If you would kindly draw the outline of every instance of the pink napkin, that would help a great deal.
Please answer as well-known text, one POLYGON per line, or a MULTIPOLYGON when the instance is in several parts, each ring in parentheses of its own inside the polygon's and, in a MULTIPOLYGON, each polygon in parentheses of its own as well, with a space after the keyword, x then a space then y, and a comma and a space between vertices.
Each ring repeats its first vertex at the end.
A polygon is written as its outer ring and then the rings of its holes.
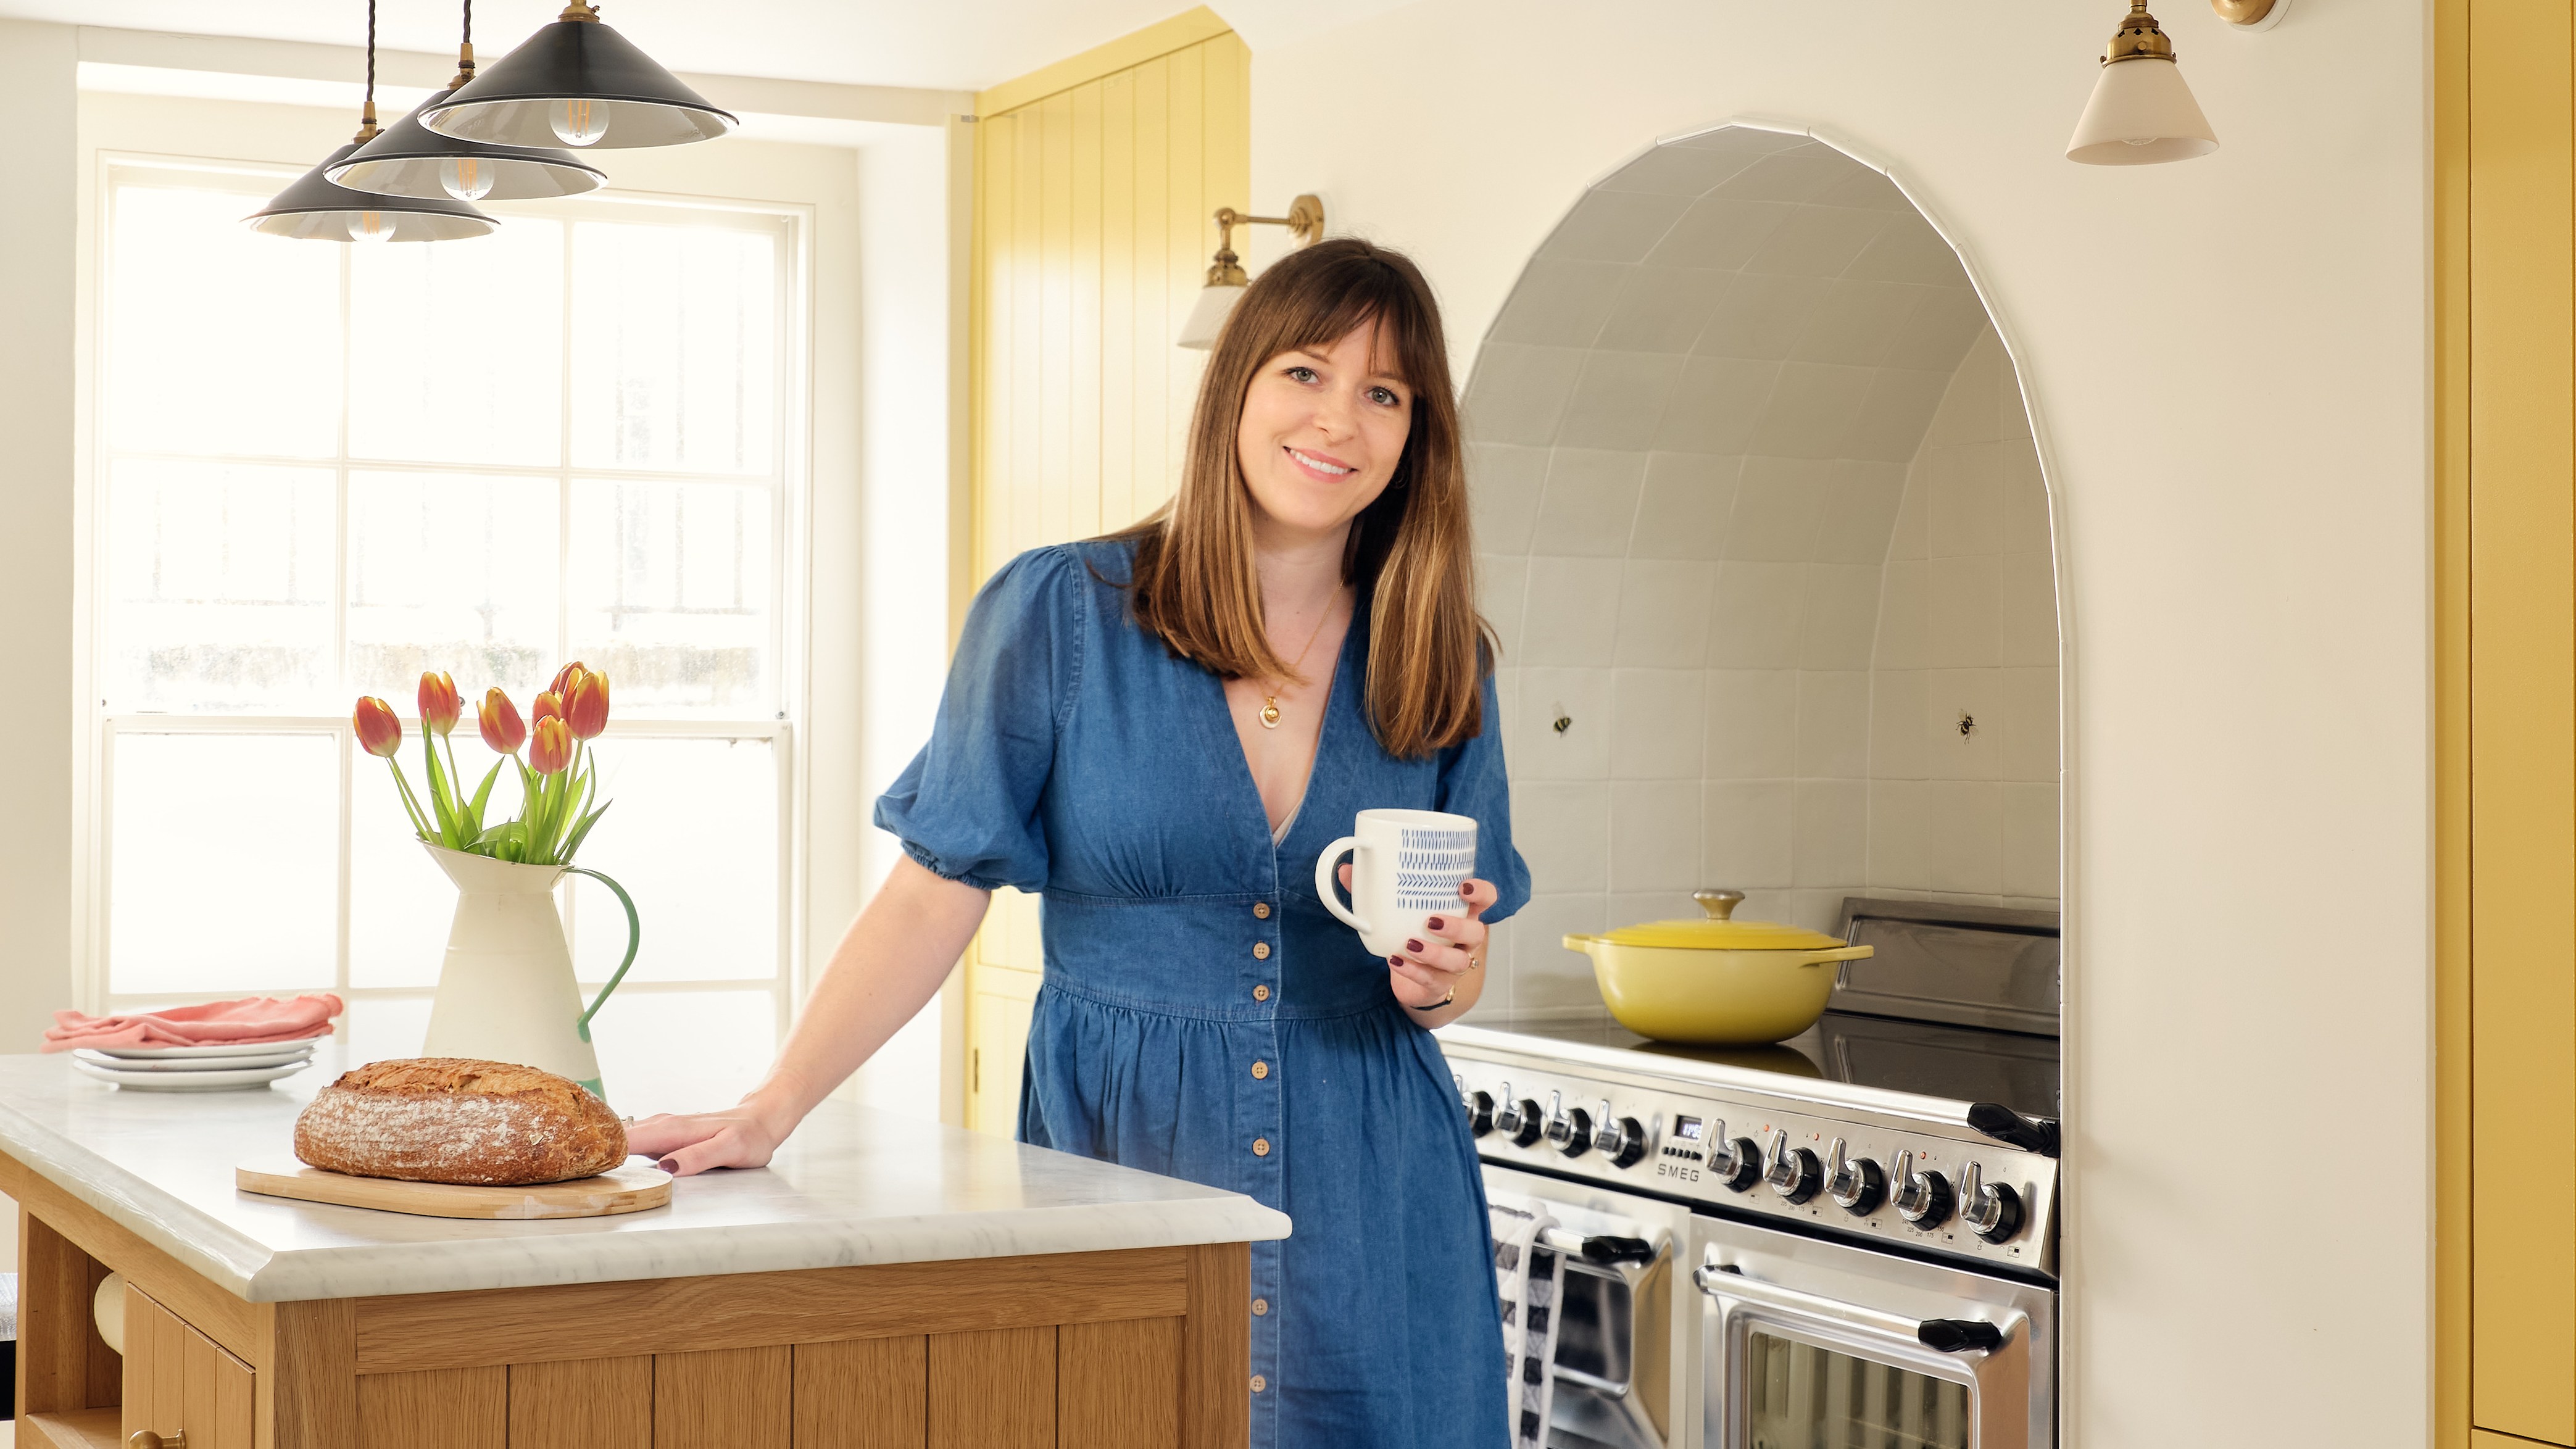
POLYGON ((331 1020, 345 1008, 337 994, 302 995, 291 1001, 260 997, 172 1008, 156 1012, 95 1017, 68 1010, 55 1013, 56 1025, 47 1029, 41 1051, 55 1052, 84 1047, 165 1047, 294 1041, 331 1034, 331 1020))

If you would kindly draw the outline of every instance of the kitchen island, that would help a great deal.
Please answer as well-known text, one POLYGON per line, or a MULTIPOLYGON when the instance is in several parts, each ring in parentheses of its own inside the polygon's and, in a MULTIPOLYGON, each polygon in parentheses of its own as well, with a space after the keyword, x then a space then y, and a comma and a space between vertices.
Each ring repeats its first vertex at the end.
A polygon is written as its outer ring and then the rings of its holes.
POLYGON ((97 1449, 136 1442, 199 1449, 892 1449, 896 1446, 1241 1446, 1247 1439, 1248 1242, 1286 1236, 1288 1219, 1244 1196, 832 1101, 820 1106, 765 1169, 680 1179, 667 1206, 614 1217, 521 1221, 441 1220, 240 1193, 234 1167, 286 1154, 296 1113, 343 1065, 327 1045, 311 1070, 262 1090, 196 1094, 130 1093, 77 1075, 66 1057, 0 1057, 0 1188, 21 1206, 18 1444, 24 1449, 97 1449), (91 1297, 110 1271, 126 1283, 121 1355, 100 1338, 91 1297))

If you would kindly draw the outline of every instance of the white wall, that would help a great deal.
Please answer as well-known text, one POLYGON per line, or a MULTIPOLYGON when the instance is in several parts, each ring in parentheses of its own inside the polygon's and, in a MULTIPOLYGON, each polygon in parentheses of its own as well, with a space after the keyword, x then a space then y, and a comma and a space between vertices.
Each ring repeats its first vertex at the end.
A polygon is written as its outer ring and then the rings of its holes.
POLYGON ((2072 1445, 2420 1445, 2428 1423, 2428 1106, 2427 156, 2425 11, 2397 0, 2301 5, 2268 34, 2232 34, 2198 5, 2160 12, 2224 148, 2179 166, 2090 169, 2061 158, 2119 8, 2024 1, 1930 10, 1883 0, 1781 6, 1679 0, 1421 0, 1344 31, 1294 30, 1254 53, 1254 207, 1318 191, 1336 225, 1413 251, 1442 291, 1462 372, 1525 260, 1587 185, 1656 137, 1750 114, 1821 127, 1886 163, 1961 247, 2021 365, 2053 494, 2066 636, 2068 989, 2067 1412, 2072 1445), (2336 1213, 2300 1192, 2367 1141, 2371 1208, 2336 1213))

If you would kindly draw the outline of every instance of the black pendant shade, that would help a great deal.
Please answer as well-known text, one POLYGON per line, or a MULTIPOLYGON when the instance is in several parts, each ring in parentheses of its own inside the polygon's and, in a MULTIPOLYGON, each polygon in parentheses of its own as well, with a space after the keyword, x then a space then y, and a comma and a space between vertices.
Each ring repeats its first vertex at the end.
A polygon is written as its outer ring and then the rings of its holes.
POLYGON ((604 148, 633 148, 681 144, 720 137, 736 125, 736 117, 713 106, 609 26, 591 17, 553 21, 442 101, 428 104, 415 113, 428 129, 450 137, 491 145, 543 148, 575 143, 604 148))
POLYGON ((445 168, 458 167, 470 184, 478 179, 489 186, 476 200, 514 200, 576 195, 600 188, 606 174, 561 149, 487 145, 440 134, 421 124, 420 117, 454 92, 442 89, 330 170, 330 179, 341 186, 378 193, 453 200, 445 168))
POLYGON ((245 219, 255 231, 288 238, 351 241, 371 230, 376 238, 395 241, 440 241, 485 235, 497 228, 495 220, 468 204, 441 194, 435 198, 385 194, 351 189, 332 183, 327 174, 360 148, 353 140, 277 194, 266 207, 245 219))

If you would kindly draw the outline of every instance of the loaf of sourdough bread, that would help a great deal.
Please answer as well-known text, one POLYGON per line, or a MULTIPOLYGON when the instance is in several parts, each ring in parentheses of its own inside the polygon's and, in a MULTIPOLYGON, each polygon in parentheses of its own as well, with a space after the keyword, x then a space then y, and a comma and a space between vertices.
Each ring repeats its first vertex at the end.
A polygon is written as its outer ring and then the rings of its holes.
POLYGON ((525 1066, 452 1057, 378 1061, 346 1073, 319 1093, 296 1121, 294 1153, 314 1167, 359 1176, 480 1186, 541 1184, 598 1175, 620 1165, 628 1153, 624 1126, 602 1101, 570 1079, 525 1066))

